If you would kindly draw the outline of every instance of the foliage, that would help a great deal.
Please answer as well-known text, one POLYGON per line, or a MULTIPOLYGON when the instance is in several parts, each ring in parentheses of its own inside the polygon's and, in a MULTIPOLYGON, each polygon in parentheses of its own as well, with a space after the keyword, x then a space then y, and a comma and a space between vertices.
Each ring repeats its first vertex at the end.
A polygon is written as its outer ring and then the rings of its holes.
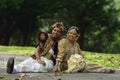
MULTIPOLYGON (((90 27, 88 28, 87 29, 85 37, 86 38, 85 41, 85 45, 86 49, 85 50, 100 52, 109 52, 116 53, 120 52, 119 47, 119 45, 116 46, 116 43, 119 44, 116 40, 116 38, 114 34, 115 34, 118 32, 116 31, 120 29, 119 26, 120 25, 117 19, 117 14, 115 14, 119 11, 116 10, 114 5, 115 5, 113 2, 103 8, 106 10, 104 11, 108 13, 106 14, 104 14, 103 17, 103 22, 102 22, 97 26, 96 24, 94 27, 90 27), (114 12, 111 12, 112 11, 114 12)), ((119 37, 120 37, 120 36, 116 36, 119 37)))
POLYGON ((0 0, 0 36, 1 36, 0 40, 0 44, 5 45, 9 45, 11 35, 13 34, 15 28, 16 29, 18 28, 15 26, 16 14, 20 9, 20 5, 22 2, 22 0, 14 1, 16 0, 0 0))
POLYGON ((120 11, 119 0, 68 0, 70 1, 64 0, 16 0, 0 0, 0 43, 1 45, 5 45, 32 46, 35 44, 36 38, 37 33, 42 30, 48 32, 50 32, 50 27, 49 27, 53 22, 60 21, 64 22, 65 26, 68 28, 73 25, 74 25, 80 28, 80 37, 78 41, 82 49, 85 50, 100 52, 114 52, 112 53, 120 52, 118 48, 120 45, 118 45, 119 41, 117 41, 118 35, 116 38, 116 34, 118 34, 118 30, 120 30, 119 26, 120 24, 120 11))
POLYGON ((109 44, 115 41, 114 37, 115 37, 114 35, 119 27, 119 23, 117 19, 117 17, 118 17, 116 13, 118 12, 114 6, 115 4, 113 0, 102 0, 104 1, 98 0, 93 1, 87 0, 83 1, 73 0, 69 0, 69 2, 62 1, 65 3, 63 3, 61 2, 63 9, 59 9, 59 12, 57 14, 57 18, 62 20, 60 21, 62 21, 66 22, 68 27, 67 28, 71 26, 71 25, 75 25, 79 27, 80 29, 80 37, 78 41, 79 42, 82 49, 91 51, 102 52, 111 52, 115 53, 120 51, 116 51, 112 50, 113 46, 109 44), (73 4, 70 4, 71 3, 73 4), (112 36, 109 36, 110 35, 112 36))

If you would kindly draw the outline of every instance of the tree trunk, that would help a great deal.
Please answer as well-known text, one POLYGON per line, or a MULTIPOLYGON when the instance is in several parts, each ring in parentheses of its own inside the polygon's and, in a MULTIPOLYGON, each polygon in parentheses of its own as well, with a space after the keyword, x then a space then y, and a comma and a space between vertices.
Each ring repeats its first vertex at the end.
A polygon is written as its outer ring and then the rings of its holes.
POLYGON ((22 43, 21 41, 22 45, 22 46, 26 46, 30 45, 31 35, 31 33, 27 32, 23 32, 25 33, 21 33, 23 34, 22 37, 22 43))
POLYGON ((9 32, 0 32, 0 37, 1 35, 0 39, 0 43, 1 45, 5 45, 8 46, 10 41, 11 33, 9 32))

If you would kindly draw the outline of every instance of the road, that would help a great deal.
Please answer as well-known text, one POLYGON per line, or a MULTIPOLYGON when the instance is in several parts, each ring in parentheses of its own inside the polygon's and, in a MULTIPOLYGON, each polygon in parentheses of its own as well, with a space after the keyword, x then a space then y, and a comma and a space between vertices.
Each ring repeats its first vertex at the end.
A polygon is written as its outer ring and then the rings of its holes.
POLYGON ((120 70, 118 70, 114 73, 76 73, 70 74, 54 73, 25 73, 11 74, 7 74, 6 71, 6 64, 9 57, 13 57, 14 55, 15 59, 15 64, 17 64, 29 57, 29 56, 17 54, 8 53, 10 54, 6 53, 0 52, 0 80, 2 80, 3 77, 9 78, 9 80, 120 80, 120 70))

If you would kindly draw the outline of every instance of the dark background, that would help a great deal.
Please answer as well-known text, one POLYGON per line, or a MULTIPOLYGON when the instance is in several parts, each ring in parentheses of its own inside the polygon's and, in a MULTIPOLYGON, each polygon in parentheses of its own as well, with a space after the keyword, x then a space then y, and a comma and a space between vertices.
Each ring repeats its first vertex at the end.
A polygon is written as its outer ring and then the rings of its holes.
POLYGON ((79 27, 80 29, 80 37, 78 40, 82 50, 100 52, 119 53, 120 53, 120 23, 119 19, 120 13, 120 6, 117 6, 117 3, 113 0, 0 0, 0 45, 11 46, 34 46, 36 42, 37 33, 40 31, 44 31, 49 33, 51 31, 50 27, 54 22, 59 21, 63 22, 66 27, 68 28, 73 25, 79 27))

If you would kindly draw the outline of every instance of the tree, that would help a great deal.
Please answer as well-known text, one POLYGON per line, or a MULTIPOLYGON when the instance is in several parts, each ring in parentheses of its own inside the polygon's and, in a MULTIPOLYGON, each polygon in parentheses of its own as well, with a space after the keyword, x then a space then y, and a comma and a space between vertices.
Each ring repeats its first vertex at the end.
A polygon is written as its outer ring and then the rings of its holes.
POLYGON ((64 20, 67 19, 69 25, 75 25, 79 27, 81 32, 80 37, 80 39, 78 40, 80 44, 82 49, 87 50, 101 52, 103 51, 103 53, 106 46, 107 48, 108 43, 106 43, 106 42, 113 41, 113 35, 110 33, 115 33, 118 28, 117 16, 116 14, 117 12, 113 6, 114 6, 114 4, 113 0, 86 0, 82 1, 76 0, 69 0, 69 2, 65 2, 63 6, 64 8, 60 11, 65 11, 58 14, 61 15, 61 13, 64 13, 64 20), (106 40, 106 41, 105 43, 104 40, 106 40), (111 36, 108 35, 111 34, 111 36), (85 44, 85 48, 84 46, 85 44))
POLYGON ((15 28, 16 30, 15 23, 15 18, 14 20, 16 12, 19 10, 19 4, 20 4, 22 0, 17 0, 19 1, 13 0, 0 0, 0 27, 1 25, 0 30, 0 37, 1 35, 0 40, 0 44, 5 45, 9 45, 9 42, 12 34, 14 30, 15 28))

